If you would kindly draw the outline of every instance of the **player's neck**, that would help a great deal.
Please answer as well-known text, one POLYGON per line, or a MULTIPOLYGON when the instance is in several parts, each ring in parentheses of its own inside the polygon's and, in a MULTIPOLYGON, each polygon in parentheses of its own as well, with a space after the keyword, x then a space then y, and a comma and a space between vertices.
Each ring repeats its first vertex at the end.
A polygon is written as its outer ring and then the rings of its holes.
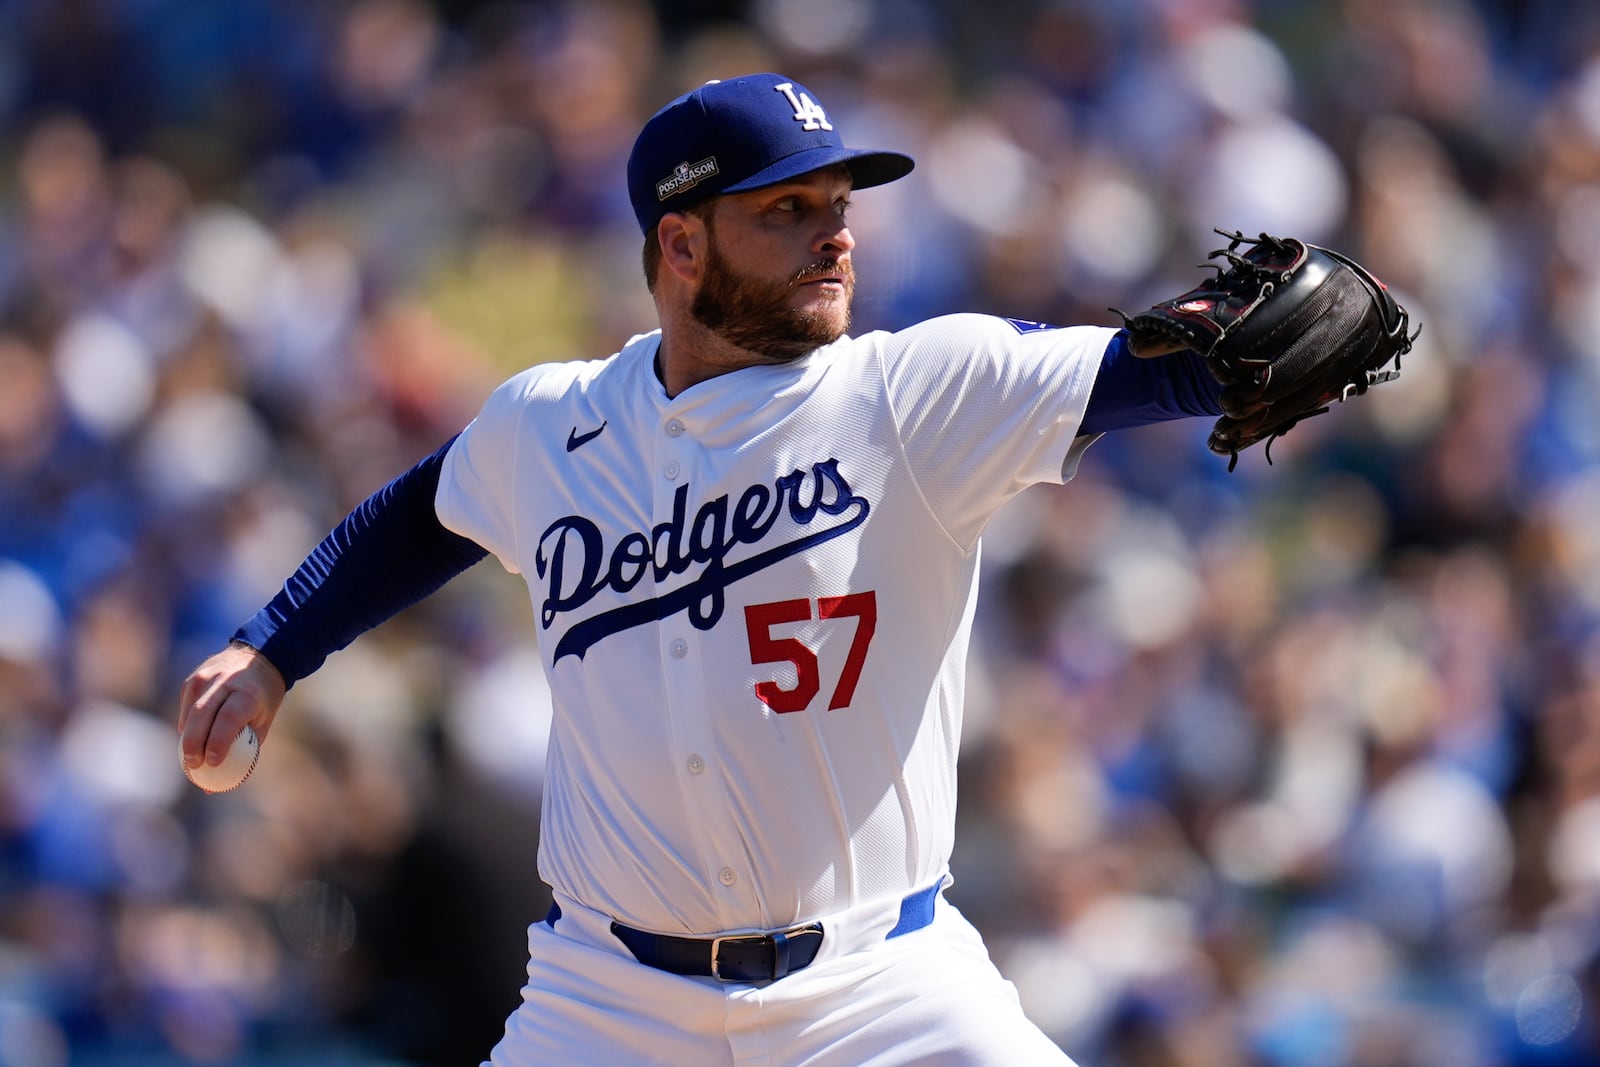
POLYGON ((752 366, 777 364, 784 361, 741 348, 687 314, 670 322, 663 316, 661 342, 656 357, 655 371, 669 397, 675 397, 685 390, 699 383, 721 375, 752 366))

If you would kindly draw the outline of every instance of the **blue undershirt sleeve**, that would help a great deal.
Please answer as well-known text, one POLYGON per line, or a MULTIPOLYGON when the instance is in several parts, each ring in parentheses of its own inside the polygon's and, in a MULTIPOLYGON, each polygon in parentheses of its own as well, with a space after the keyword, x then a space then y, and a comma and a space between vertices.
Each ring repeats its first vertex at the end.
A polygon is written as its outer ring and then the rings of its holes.
POLYGON ((1207 368, 1203 358, 1192 349, 1150 359, 1136 358, 1129 349, 1126 331, 1119 331, 1108 344, 1079 430, 1081 434, 1099 433, 1187 417, 1221 414, 1220 396, 1221 386, 1207 368))
POLYGON ((235 633, 233 640, 256 648, 277 668, 290 686, 318 669, 329 655, 351 643, 355 638, 427 596, 487 556, 487 549, 445 528, 437 517, 434 502, 444 457, 454 439, 360 504, 314 549, 275 597, 235 633))

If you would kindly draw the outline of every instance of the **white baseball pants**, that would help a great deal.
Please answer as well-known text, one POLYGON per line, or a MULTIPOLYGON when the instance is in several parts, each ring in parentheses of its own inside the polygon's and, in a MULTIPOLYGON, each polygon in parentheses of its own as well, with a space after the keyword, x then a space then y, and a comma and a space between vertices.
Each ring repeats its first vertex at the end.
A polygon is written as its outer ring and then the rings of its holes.
POLYGON ((976 929, 940 894, 931 926, 885 940, 897 917, 896 904, 834 918, 816 960, 808 967, 770 984, 726 984, 710 978, 683 977, 640 964, 609 930, 609 918, 558 895, 561 916, 553 928, 542 921, 530 926, 529 980, 486 1067, 642 1067, 912 1067, 1073 1067, 1072 1061, 1022 1014, 1015 989, 994 967, 976 929))

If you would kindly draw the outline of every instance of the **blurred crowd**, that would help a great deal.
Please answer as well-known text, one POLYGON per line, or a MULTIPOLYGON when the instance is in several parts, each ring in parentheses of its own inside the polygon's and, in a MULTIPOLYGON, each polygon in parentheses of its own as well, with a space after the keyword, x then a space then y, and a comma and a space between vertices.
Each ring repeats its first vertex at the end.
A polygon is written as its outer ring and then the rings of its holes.
POLYGON ((345 511, 460 429, 495 382, 535 360, 601 357, 653 323, 622 174, 634 133, 657 105, 709 78, 775 68, 806 83, 852 141, 904 149, 919 160, 911 179, 857 198, 858 333, 958 310, 1097 324, 1191 287, 1220 227, 1293 235, 1342 249, 1374 267, 1424 328, 1399 380, 1243 456, 1236 472, 1204 449, 1205 419, 1104 437, 1069 487, 1030 489, 989 530, 973 664, 952 899, 979 924, 1032 1014, 1085 1067, 1573 1067, 1600 1062, 1600 7, 1557 0, 532 0, 0 0, 0 1067, 477 1063, 517 1000, 529 924, 549 903, 533 865, 548 705, 523 585, 488 562, 375 631, 296 687, 246 788, 207 798, 182 779, 174 723, 180 680, 259 606, 345 511))

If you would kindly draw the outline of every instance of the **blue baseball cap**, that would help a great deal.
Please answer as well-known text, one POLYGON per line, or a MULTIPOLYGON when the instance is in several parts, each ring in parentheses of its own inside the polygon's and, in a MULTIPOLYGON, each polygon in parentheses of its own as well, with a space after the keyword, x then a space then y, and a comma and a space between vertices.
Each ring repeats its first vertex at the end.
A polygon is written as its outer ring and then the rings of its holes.
POLYGON ((849 168, 855 189, 893 182, 911 171, 915 161, 900 152, 848 149, 814 95, 794 80, 769 72, 707 83, 667 104, 647 122, 635 142, 627 167, 629 196, 641 230, 648 234, 665 214, 685 209, 712 196, 771 185, 823 167, 843 163, 849 168))

